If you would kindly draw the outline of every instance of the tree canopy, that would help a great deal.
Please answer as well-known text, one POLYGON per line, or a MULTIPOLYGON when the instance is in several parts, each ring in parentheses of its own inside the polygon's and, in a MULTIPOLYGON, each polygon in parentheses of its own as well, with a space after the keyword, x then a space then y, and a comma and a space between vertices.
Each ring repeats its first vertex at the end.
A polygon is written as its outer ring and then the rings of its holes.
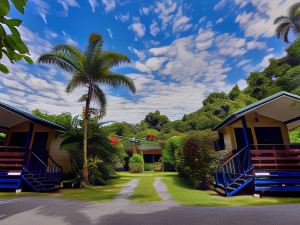
MULTIPOLYGON (((21 25, 22 21, 18 19, 8 17, 10 10, 11 5, 10 5, 8 0, 1 0, 0 3, 0 61, 4 55, 8 58, 11 63, 13 63, 22 59, 23 59, 29 63, 33 63, 29 55, 29 51, 26 45, 25 45, 17 28, 21 25), (4 29, 5 25, 10 30, 10 34, 4 29)), ((24 14, 24 8, 28 0, 10 0, 12 4, 20 13, 24 14)), ((5 73, 9 73, 8 67, 0 62, 0 72, 5 73)))

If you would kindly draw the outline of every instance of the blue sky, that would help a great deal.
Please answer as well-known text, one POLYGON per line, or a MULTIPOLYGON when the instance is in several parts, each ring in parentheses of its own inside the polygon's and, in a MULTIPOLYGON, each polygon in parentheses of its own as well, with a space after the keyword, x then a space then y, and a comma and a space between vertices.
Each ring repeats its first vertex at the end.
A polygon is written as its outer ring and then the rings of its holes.
MULTIPOLYGON (((267 66, 269 58, 282 56, 287 45, 275 38, 273 21, 279 15, 286 12, 288 7, 297 0, 192 0, 186 1, 164 0, 157 1, 127 0, 30 0, 25 10, 25 15, 21 15, 13 9, 10 16, 23 19, 23 23, 20 29, 22 35, 30 50, 32 58, 36 60, 39 55, 48 51, 58 43, 68 43, 83 49, 86 45, 89 34, 93 32, 102 33, 105 43, 105 49, 112 50, 128 55, 133 63, 126 65, 122 65, 115 70, 128 76, 134 80, 137 87, 137 94, 133 95, 123 88, 115 89, 103 87, 107 94, 108 102, 108 110, 105 120, 136 122, 140 121, 147 113, 158 109, 172 119, 179 119, 185 114, 197 110, 201 105, 204 98, 213 91, 228 91, 237 83, 241 88, 245 88, 245 79, 249 72, 262 69, 267 66)), ((0 100, 28 111, 37 108, 49 113, 71 112, 73 115, 80 114, 83 105, 76 101, 85 90, 80 89, 68 96, 64 91, 65 86, 71 75, 54 67, 32 64, 18 63, 10 66, 11 73, 0 77, 0 100)))

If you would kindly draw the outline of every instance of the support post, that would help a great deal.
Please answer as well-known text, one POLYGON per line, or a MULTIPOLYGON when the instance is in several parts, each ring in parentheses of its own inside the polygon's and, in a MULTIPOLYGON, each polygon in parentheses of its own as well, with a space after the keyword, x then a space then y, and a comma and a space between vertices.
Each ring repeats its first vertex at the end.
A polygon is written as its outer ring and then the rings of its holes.
POLYGON ((24 166, 28 167, 30 159, 30 152, 29 150, 33 134, 34 125, 31 121, 29 124, 29 128, 26 136, 25 144, 24 148, 25 146, 25 158, 23 166, 24 168, 24 166))
POLYGON ((243 132, 245 140, 246 146, 249 146, 251 144, 250 141, 249 137, 247 124, 246 121, 245 116, 242 116, 241 118, 243 130, 243 132))
POLYGON ((34 125, 31 121, 29 124, 29 129, 26 137, 25 146, 25 150, 28 151, 29 149, 33 134, 33 131, 34 125))

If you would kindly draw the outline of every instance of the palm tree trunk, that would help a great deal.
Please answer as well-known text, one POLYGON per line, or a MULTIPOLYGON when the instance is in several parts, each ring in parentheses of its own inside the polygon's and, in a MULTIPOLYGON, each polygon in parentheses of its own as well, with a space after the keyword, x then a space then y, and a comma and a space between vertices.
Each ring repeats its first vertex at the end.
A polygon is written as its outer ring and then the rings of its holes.
POLYGON ((88 173, 88 167, 87 150, 87 145, 88 145, 87 141, 88 131, 88 127, 87 122, 88 124, 87 112, 86 114, 87 109, 86 107, 84 114, 83 122, 84 124, 84 132, 83 149, 83 185, 84 187, 88 185, 89 182, 88 181, 89 174, 88 173))
POLYGON ((86 105, 84 113, 84 117, 83 121, 84 125, 84 132, 83 151, 83 186, 87 186, 89 184, 88 161, 88 128, 89 110, 91 98, 92 88, 91 90, 91 85, 89 85, 88 96, 86 101, 86 105))

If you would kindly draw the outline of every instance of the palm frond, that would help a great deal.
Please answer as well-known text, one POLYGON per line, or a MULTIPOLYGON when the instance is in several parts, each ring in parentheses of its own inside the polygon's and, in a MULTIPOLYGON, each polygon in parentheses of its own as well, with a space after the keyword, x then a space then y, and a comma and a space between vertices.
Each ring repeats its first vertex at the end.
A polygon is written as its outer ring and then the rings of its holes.
POLYGON ((291 24, 289 23, 283 23, 279 25, 278 25, 276 29, 276 35, 278 39, 282 37, 284 33, 284 32, 288 26, 288 31, 291 24))
POLYGON ((119 87, 121 86, 129 88, 132 93, 134 93, 136 92, 136 88, 134 84, 133 80, 123 75, 108 71, 107 72, 104 76, 98 77, 101 79, 97 80, 97 81, 101 83, 109 85, 113 87, 119 87))
POLYGON ((72 78, 69 82, 66 88, 66 92, 69 93, 70 93, 75 89, 79 87, 86 86, 88 83, 89 82, 87 76, 83 75, 85 74, 79 73, 75 73, 72 78))
POLYGON ((79 64, 82 69, 83 67, 84 55, 82 54, 80 50, 75 47, 71 45, 65 44, 59 44, 53 48, 53 52, 57 52, 59 53, 61 52, 65 54, 70 56, 76 63, 77 64, 79 64))
POLYGON ((84 53, 85 57, 89 60, 91 59, 94 53, 95 49, 97 49, 101 51, 101 49, 103 45, 103 40, 102 35, 95 33, 94 33, 89 36, 89 43, 84 53))
POLYGON ((125 55, 111 51, 106 51, 108 52, 103 52, 101 56, 106 67, 108 68, 119 65, 119 64, 124 63, 129 63, 131 62, 130 58, 125 55))
POLYGON ((281 16, 277 17, 274 21, 274 24, 281 23, 290 23, 291 21, 291 19, 289 17, 285 16, 281 16))
POLYGON ((62 69, 69 72, 74 72, 78 69, 76 65, 74 65, 66 55, 54 53, 51 52, 51 53, 44 54, 39 57, 37 61, 39 63, 56 65, 60 67, 62 69))
POLYGON ((102 109, 106 110, 107 103, 105 94, 100 88, 98 85, 94 84, 92 89, 93 91, 92 95, 92 99, 97 102, 100 106, 100 108, 104 108, 102 109))
POLYGON ((289 25, 284 28, 286 29, 284 29, 282 34, 283 36, 283 40, 287 43, 289 43, 288 36, 291 25, 290 23, 289 25))
POLYGON ((298 13, 298 11, 300 7, 300 2, 294 4, 289 8, 288 15, 292 20, 293 20, 293 19, 298 13))
POLYGON ((83 94, 78 100, 78 102, 86 102, 87 98, 88 98, 88 94, 83 94))

